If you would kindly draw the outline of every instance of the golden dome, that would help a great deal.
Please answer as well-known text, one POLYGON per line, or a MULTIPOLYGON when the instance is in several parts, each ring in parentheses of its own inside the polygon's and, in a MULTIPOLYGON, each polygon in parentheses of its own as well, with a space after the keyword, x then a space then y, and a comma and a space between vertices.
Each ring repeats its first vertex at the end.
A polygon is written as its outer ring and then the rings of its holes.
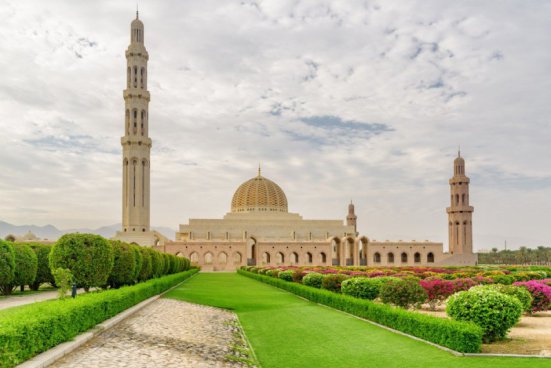
POLYGON ((258 176, 247 181, 240 185, 232 197, 231 212, 282 212, 288 213, 288 206, 286 196, 282 189, 274 182, 262 176, 259 168, 258 176))

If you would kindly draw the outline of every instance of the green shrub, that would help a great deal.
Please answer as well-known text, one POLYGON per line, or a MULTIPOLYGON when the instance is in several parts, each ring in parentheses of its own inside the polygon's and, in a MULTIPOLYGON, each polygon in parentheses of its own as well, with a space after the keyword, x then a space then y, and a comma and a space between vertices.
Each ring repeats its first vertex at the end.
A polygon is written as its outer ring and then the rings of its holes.
POLYGON ((114 239, 111 243, 113 248, 114 260, 114 265, 108 279, 108 284, 112 287, 116 288, 125 285, 131 284, 134 280, 136 264, 136 260, 134 251, 131 245, 114 239))
POLYGON ((380 287, 380 297, 383 303, 390 304, 404 308, 419 307, 428 297, 428 295, 424 288, 415 280, 402 279, 400 280, 391 280, 380 287))
POLYGON ((58 287, 58 299, 65 299, 68 291, 72 289, 73 280, 73 276, 70 270, 61 268, 58 268, 53 271, 53 275, 55 282, 58 287))
POLYGON ((499 274, 494 274, 496 275, 492 275, 486 276, 492 279, 496 284, 511 285, 514 281, 515 283, 515 277, 511 275, 507 275, 503 274, 501 275, 499 274))
POLYGON ((343 281, 349 278, 349 276, 344 274, 327 274, 323 276, 321 288, 338 293, 342 292, 341 291, 341 285, 343 281))
POLYGON ((287 270, 285 271, 279 272, 278 277, 283 280, 291 282, 293 281, 293 271, 291 270, 287 270))
POLYGON ((314 272, 310 272, 303 277, 302 282, 304 285, 317 288, 321 288, 323 279, 323 275, 319 273, 314 272))
POLYGON ((33 290, 38 290, 41 284, 46 283, 50 283, 51 285, 55 285, 55 281, 49 266, 49 254, 52 248, 51 245, 36 243, 29 243, 28 245, 31 247, 37 256, 37 272, 35 280, 28 286, 33 290))
POLYGON ((133 282, 137 282, 139 279, 140 273, 142 269, 143 263, 143 255, 141 251, 139 246, 132 244, 130 244, 132 250, 134 254, 135 260, 134 274, 132 278, 133 282))
POLYGON ((15 256, 15 266, 13 279, 8 283, 0 285, 3 294, 7 295, 11 294, 14 289, 20 285, 23 289, 23 286, 33 283, 36 277, 38 264, 37 256, 33 250, 26 244, 14 244, 13 248, 15 256))
POLYGON ((317 303, 323 304, 350 314, 373 321, 386 326, 457 351, 465 353, 476 353, 480 351, 482 340, 482 331, 479 327, 472 323, 455 321, 391 307, 387 305, 375 303, 370 301, 315 288, 295 283, 290 283, 285 281, 251 273, 239 269, 238 273, 280 288, 317 303))
POLYGON ((167 275, 171 273, 171 258, 172 256, 166 253, 160 253, 163 255, 164 259, 164 268, 163 275, 167 275))
POLYGON ((343 281, 341 287, 341 291, 343 294, 352 296, 358 298, 367 299, 372 300, 378 297, 380 289, 384 282, 381 278, 354 277, 343 281))
POLYGON ((280 270, 278 269, 274 269, 266 271, 266 275, 271 277, 278 278, 278 276, 280 272, 280 270))
POLYGON ((186 272, 167 276, 131 286, 127 286, 102 292, 85 294, 73 299, 47 301, 39 303, 35 303, 11 309, 0 314, 0 367, 12 367, 28 359, 61 343, 69 340, 81 333, 86 331, 107 319, 148 298, 158 294, 183 281, 198 271, 194 269, 186 272))
POLYGON ((87 290, 91 287, 97 287, 106 285, 109 276, 113 267, 113 248, 108 240, 98 235, 90 234, 65 234, 59 239, 53 247, 49 256, 49 263, 51 269, 63 268, 71 270, 78 286, 83 287, 87 290))
POLYGON ((501 293, 517 298, 521 304, 524 312, 528 312, 531 310, 533 298, 530 292, 526 288, 519 286, 510 285, 495 284, 487 285, 476 286, 470 290, 483 290, 488 289, 495 290, 501 293))
POLYGON ((484 288, 478 288, 478 289, 460 292, 451 296, 448 301, 446 311, 449 316, 455 320, 472 322, 481 327, 484 332, 483 339, 486 342, 491 342, 502 339, 506 336, 511 327, 515 325, 520 319, 522 312, 522 303, 515 297, 503 294, 494 289, 484 288))
POLYGON ((293 281, 298 283, 302 283, 302 280, 303 278, 306 274, 303 270, 299 268, 294 270, 293 273, 292 278, 293 276, 293 281))
POLYGON ((138 279, 139 281, 143 281, 147 280, 151 278, 153 274, 152 271, 152 256, 148 248, 143 247, 139 247, 139 249, 142 255, 142 266, 139 275, 138 279))
POLYGON ((0 239, 0 285, 10 284, 14 278, 15 264, 15 252, 13 248, 12 244, 0 239))
POLYGON ((155 250, 151 248, 146 248, 149 252, 151 256, 152 271, 152 277, 160 277, 162 274, 164 266, 164 259, 160 253, 155 250))

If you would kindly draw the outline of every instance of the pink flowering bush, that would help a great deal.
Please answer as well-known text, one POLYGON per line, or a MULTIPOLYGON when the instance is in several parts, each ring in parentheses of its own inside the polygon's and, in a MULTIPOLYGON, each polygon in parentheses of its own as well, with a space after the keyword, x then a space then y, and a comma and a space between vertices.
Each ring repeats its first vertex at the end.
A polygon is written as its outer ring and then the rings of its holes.
POLYGON ((531 309, 531 313, 541 311, 545 311, 551 309, 551 287, 543 283, 539 280, 531 280, 533 281, 520 282, 516 282, 512 285, 518 286, 522 286, 526 288, 531 294, 533 298, 531 309))
POLYGON ((466 291, 470 289, 472 287, 477 285, 477 283, 473 280, 469 278, 459 278, 451 280, 452 286, 453 284, 454 293, 461 291, 466 291))
POLYGON ((431 280, 421 280, 420 284, 427 293, 427 302, 431 310, 435 310, 437 305, 441 304, 445 300, 454 293, 454 285, 452 281, 446 280, 436 279, 431 280))

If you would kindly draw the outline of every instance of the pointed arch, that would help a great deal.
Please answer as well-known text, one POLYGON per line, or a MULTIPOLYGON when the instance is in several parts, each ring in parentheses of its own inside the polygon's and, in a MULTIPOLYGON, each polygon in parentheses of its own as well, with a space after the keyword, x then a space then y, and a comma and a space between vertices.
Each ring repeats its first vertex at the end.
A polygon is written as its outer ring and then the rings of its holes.
POLYGON ((299 258, 298 253, 294 252, 293 251, 290 255, 290 262, 292 265, 297 264, 298 264, 299 260, 299 258))
POLYGON ((218 263, 221 264, 227 264, 228 258, 228 257, 227 253, 223 252, 220 252, 218 255, 218 263))
POLYGON ((373 256, 373 262, 376 263, 381 263, 381 254, 379 252, 375 252, 373 256))
POLYGON ((427 255, 427 263, 434 263, 435 260, 434 255, 432 252, 429 252, 427 255))
POLYGON ((213 262, 213 254, 209 251, 204 254, 204 264, 207 265, 211 265, 213 262))

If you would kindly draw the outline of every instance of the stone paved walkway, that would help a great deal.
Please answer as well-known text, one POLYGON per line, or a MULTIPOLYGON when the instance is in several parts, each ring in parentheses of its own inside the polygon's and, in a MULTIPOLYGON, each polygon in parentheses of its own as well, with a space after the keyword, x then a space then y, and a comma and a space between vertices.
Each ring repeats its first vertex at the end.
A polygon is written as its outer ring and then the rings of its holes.
MULTIPOLYGON (((23 305, 52 299, 56 299, 58 296, 58 290, 53 290, 51 291, 45 291, 24 295, 13 295, 5 297, 0 298, 0 310, 23 305)), ((84 289, 77 289, 78 294, 84 293, 84 289)), ((70 291, 66 294, 70 295, 70 291)))
POLYGON ((50 367, 63 368, 129 367, 135 368, 158 367, 191 367, 195 368, 212 367, 246 367, 246 364, 229 360, 228 356, 236 356, 235 346, 244 346, 235 314, 221 309, 197 305, 170 299, 159 299, 75 351, 57 362, 50 367))

